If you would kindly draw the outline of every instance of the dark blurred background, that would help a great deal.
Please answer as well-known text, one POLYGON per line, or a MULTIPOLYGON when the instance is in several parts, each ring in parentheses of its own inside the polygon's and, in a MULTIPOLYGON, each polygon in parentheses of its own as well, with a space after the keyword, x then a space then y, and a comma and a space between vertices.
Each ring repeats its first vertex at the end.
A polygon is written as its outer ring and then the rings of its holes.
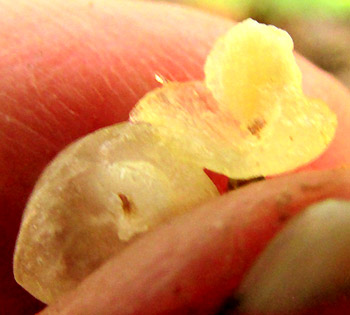
POLYGON ((240 21, 246 18, 250 17, 260 22, 275 25, 289 32, 293 39, 296 50, 322 68, 338 77, 341 81, 350 88, 350 0, 172 0, 168 0, 168 2, 175 2, 199 8, 203 10, 222 15, 240 21))

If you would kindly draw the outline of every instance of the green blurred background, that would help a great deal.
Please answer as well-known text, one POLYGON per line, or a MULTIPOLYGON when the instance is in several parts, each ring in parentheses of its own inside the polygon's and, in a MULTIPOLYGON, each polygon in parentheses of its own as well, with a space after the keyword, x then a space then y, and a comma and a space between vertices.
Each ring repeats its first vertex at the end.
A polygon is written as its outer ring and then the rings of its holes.
POLYGON ((296 50, 322 68, 338 77, 346 85, 350 88, 350 0, 172 0, 168 0, 168 2, 175 2, 199 8, 203 10, 222 15, 239 21, 249 17, 256 19, 257 21, 269 24, 273 24, 288 31, 294 41, 296 50))

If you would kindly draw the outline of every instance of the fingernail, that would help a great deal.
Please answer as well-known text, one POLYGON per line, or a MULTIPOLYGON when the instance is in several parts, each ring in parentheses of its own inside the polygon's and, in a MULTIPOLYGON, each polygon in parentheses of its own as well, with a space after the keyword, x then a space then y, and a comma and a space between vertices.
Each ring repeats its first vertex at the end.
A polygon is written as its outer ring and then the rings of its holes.
POLYGON ((239 308, 240 312, 248 314, 274 314, 293 313, 313 306, 325 300, 336 296, 350 286, 350 201, 326 200, 309 207, 288 222, 284 228, 280 231, 263 252, 244 279, 238 291, 241 301, 239 308))

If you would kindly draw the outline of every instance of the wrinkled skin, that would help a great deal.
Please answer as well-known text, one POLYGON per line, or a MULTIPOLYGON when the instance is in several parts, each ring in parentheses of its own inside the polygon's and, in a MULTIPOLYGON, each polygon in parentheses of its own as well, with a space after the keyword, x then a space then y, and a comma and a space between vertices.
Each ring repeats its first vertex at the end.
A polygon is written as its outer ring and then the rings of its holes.
MULTIPOLYGON (((63 147, 75 139, 101 127, 127 119, 130 110, 139 98, 159 84, 155 78, 155 72, 170 80, 184 81, 203 78, 203 64, 206 56, 215 39, 233 25, 230 21, 170 5, 110 0, 83 1, 79 0, 70 2, 37 0, 29 2, 1 0, 0 5, 0 148, 0 229, 1 236, 0 249, 0 299, 1 311, 6 314, 31 314, 43 307, 15 283, 12 272, 12 254, 23 208, 35 182, 43 168, 63 147)), ((298 61, 304 76, 304 86, 306 94, 324 99, 338 115, 339 125, 336 137, 328 151, 319 159, 307 167, 312 170, 350 165, 350 150, 345 136, 350 132, 350 97, 345 88, 332 78, 299 56, 298 61)), ((239 194, 233 194, 225 197, 220 203, 232 203, 239 194)), ((250 257, 252 249, 248 247, 246 254, 250 257)), ((261 186, 268 190, 269 181, 261 186)), ((214 203, 210 206, 215 208, 218 204, 214 203)))

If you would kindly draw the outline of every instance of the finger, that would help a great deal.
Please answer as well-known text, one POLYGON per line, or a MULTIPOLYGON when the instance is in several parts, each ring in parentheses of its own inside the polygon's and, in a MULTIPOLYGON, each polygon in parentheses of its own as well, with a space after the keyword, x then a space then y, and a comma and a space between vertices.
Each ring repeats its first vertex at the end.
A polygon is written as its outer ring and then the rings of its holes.
POLYGON ((267 247, 245 277, 238 291, 241 302, 239 310, 245 314, 299 314, 307 308, 310 312, 311 307, 315 307, 320 304, 324 305, 326 301, 331 302, 341 295, 348 295, 349 280, 350 276, 348 267, 350 258, 349 252, 350 244, 350 202, 342 200, 327 200, 311 206, 291 220, 273 240, 267 247))
POLYGON ((244 274, 272 236, 283 226, 287 219, 311 204, 320 200, 331 198, 350 199, 350 171, 327 171, 325 172, 302 173, 255 184, 223 196, 201 207, 146 235, 139 241, 134 243, 118 257, 113 258, 85 280, 79 287, 48 308, 43 314, 95 314, 186 314, 192 311, 203 313, 215 310, 238 286, 244 274))

